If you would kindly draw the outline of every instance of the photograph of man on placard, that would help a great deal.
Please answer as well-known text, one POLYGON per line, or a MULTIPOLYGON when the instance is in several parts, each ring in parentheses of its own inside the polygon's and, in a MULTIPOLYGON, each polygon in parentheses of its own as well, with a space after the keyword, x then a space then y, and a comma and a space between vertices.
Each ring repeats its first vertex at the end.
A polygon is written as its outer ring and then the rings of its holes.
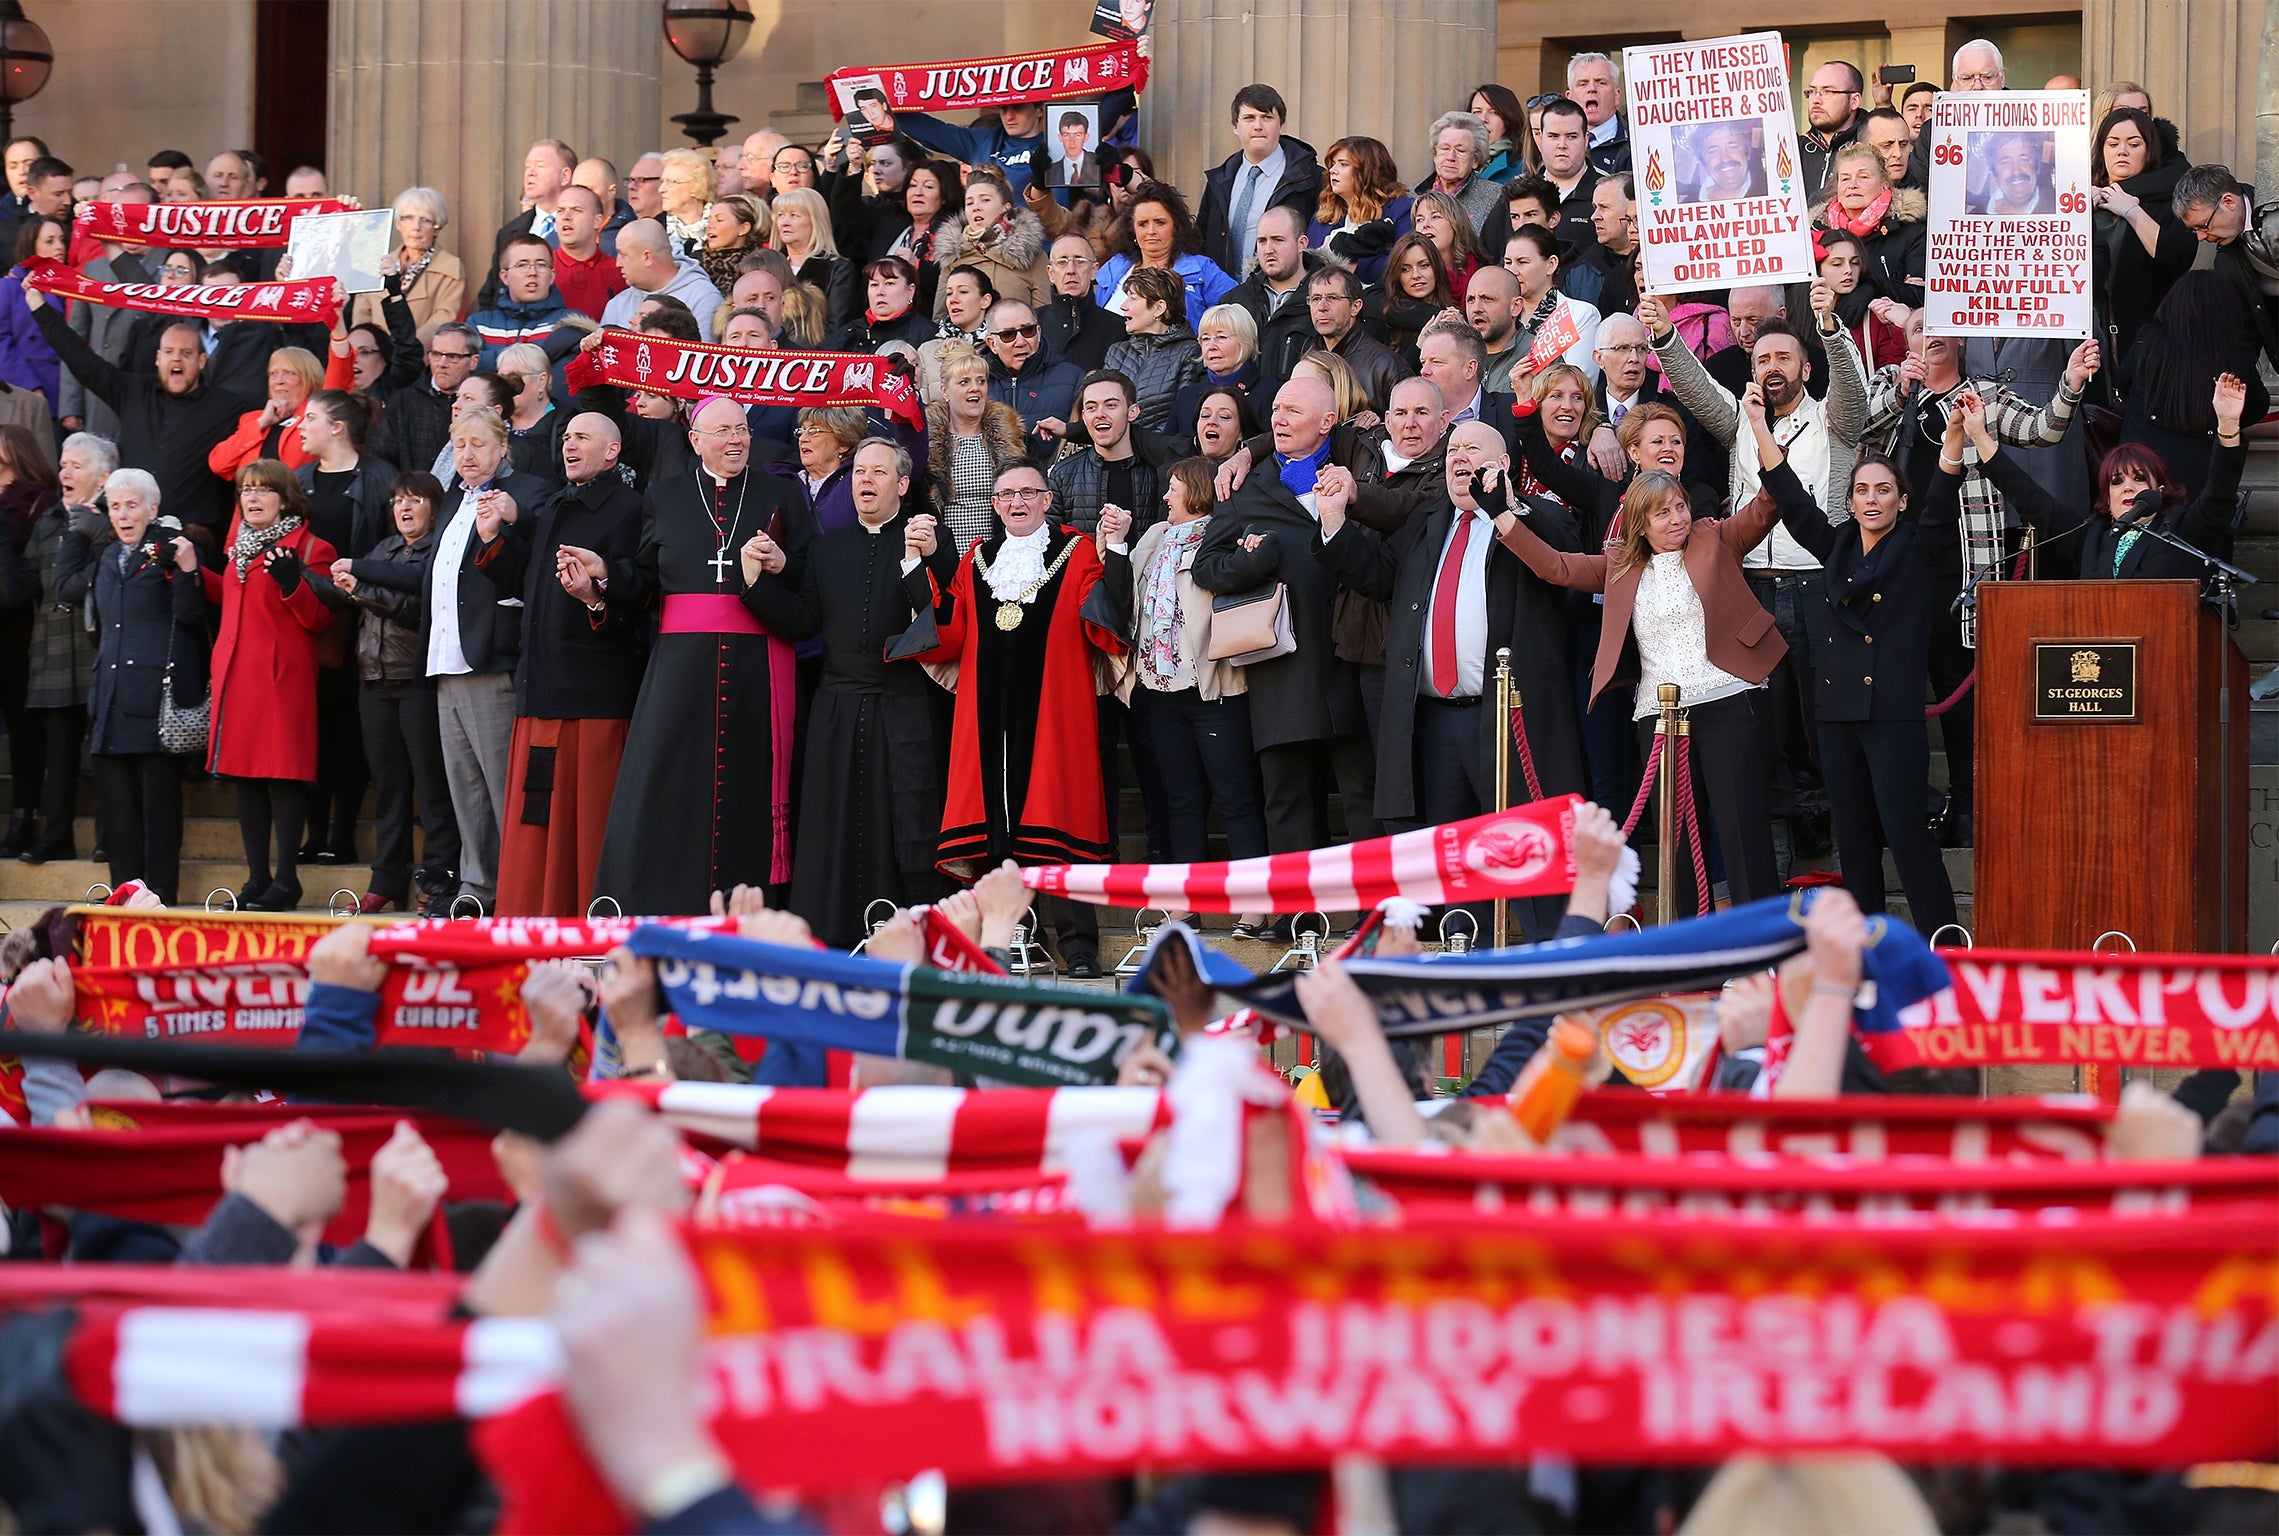
POLYGON ((879 76, 873 74, 843 78, 832 82, 838 94, 849 138, 857 143, 867 145, 893 136, 894 126, 888 99, 879 76))
POLYGON ((1044 186, 1052 189, 1069 188, 1074 189, 1097 188, 1102 184, 1098 156, 1098 105, 1060 103, 1047 108, 1055 130, 1052 157, 1044 175, 1044 186))
POLYGON ((1678 132, 1674 137, 1682 152, 1679 158, 1679 201, 1684 204, 1720 202, 1765 196, 1767 183, 1759 118, 1713 120, 1678 132))
POLYGON ((1972 192, 1966 203, 1966 215, 1996 217, 2052 214, 2057 210, 2052 171, 2056 152, 2055 131, 2001 130, 1968 134, 1967 146, 1972 192))
POLYGON ((1134 39, 1145 34, 1151 23, 1154 0, 1096 0, 1090 31, 1097 35, 1120 41, 1134 39))

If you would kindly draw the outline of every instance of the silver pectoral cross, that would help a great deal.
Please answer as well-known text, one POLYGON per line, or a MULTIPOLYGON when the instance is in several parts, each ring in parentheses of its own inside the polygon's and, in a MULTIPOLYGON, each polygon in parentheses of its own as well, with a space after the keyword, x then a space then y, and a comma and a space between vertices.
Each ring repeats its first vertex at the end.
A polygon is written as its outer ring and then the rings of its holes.
POLYGON ((735 568, 739 562, 730 556, 727 546, 724 542, 719 547, 713 560, 709 562, 715 572, 716 585, 725 586, 727 579, 727 572, 735 568))

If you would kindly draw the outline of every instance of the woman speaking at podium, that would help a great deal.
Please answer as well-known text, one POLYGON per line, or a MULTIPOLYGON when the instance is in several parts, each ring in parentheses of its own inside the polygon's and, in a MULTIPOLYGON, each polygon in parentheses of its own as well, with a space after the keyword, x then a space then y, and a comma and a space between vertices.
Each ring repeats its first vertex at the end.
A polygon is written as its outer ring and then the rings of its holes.
MULTIPOLYGON (((2230 560, 2240 483, 2246 457, 2241 423, 2248 391, 2240 378, 2227 372, 2216 379, 2213 396, 2216 445, 2200 495, 2187 501, 2186 489, 2154 450, 2142 444, 2124 443, 2107 452, 2095 476, 2100 498, 2080 532, 2080 575, 2085 579, 2200 579, 2208 573, 2202 561, 2153 535, 2152 529, 2226 561, 2230 560)), ((2074 520, 2007 452, 1988 429, 1982 403, 1970 392, 1959 397, 1964 426, 1984 472, 2024 522, 2053 543, 2074 520)), ((1944 458, 1931 501, 1955 497, 1961 476, 1949 473, 1944 458)))

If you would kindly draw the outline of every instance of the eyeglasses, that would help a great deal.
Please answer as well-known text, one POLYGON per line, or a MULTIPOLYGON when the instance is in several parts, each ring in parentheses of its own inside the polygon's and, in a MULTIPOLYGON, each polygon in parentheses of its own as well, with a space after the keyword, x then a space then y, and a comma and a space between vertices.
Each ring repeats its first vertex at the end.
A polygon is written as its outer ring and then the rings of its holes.
POLYGON ((2187 230, 2197 235, 2208 232, 2220 208, 2220 204, 2212 204, 2207 207, 2204 217, 2195 221, 2190 211, 2178 211, 2177 217, 2187 230))
POLYGON ((992 493, 992 502, 998 505, 1031 504, 1046 500, 1051 493, 1045 488, 1013 488, 997 490, 992 493))
POLYGON ((628 184, 636 186, 645 184, 662 182, 662 174, 645 176, 632 175, 627 178, 628 184))
MULTIPOLYGON (((749 439, 752 435, 751 428, 747 425, 711 429, 691 428, 695 435, 726 441, 749 439)), ((816 428, 800 428, 801 435, 816 428)))
POLYGON ((1965 90, 1976 89, 1999 89, 2004 78, 2002 74, 1991 72, 1970 72, 1958 74, 1955 78, 1954 84, 1956 88, 1965 90))
POLYGON ((509 274, 541 273, 552 270, 551 261, 531 260, 511 264, 504 269, 509 274))
POLYGON ((1037 338, 1041 333, 1041 328, 1036 322, 1027 325, 998 327, 991 332, 992 337, 1017 340, 1037 338))
POLYGON ((827 427, 810 424, 797 426, 794 430, 794 438, 821 437, 833 436, 827 427))
POLYGON ((428 506, 427 500, 422 497, 406 495, 393 498, 390 504, 393 509, 424 508, 428 506))
POLYGON ((1644 355, 1652 350, 1646 343, 1628 343, 1602 346, 1596 350, 1615 355, 1644 355))
POLYGON ((1835 96, 1858 96, 1860 92, 1846 88, 1827 88, 1807 86, 1805 93, 1808 97, 1835 96))
POLYGON ((379 357, 381 354, 378 348, 369 346, 352 348, 353 354, 359 358, 370 357, 379 357))
POLYGON ((1552 102, 1560 99, 1558 93, 1543 93, 1528 98, 1525 103, 1525 109, 1531 112, 1546 106, 1552 102))
POLYGON ((442 351, 431 347, 426 350, 426 354, 430 359, 459 361, 475 359, 480 354, 473 352, 442 351))

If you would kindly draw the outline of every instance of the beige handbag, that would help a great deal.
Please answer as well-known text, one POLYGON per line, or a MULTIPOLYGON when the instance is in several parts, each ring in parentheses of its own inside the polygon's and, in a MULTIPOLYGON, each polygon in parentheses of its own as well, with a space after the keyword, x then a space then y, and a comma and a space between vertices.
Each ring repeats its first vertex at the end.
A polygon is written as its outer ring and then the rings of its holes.
POLYGON ((1214 597, 1207 660, 1242 666, 1294 653, 1296 646, 1284 583, 1248 594, 1214 597))

